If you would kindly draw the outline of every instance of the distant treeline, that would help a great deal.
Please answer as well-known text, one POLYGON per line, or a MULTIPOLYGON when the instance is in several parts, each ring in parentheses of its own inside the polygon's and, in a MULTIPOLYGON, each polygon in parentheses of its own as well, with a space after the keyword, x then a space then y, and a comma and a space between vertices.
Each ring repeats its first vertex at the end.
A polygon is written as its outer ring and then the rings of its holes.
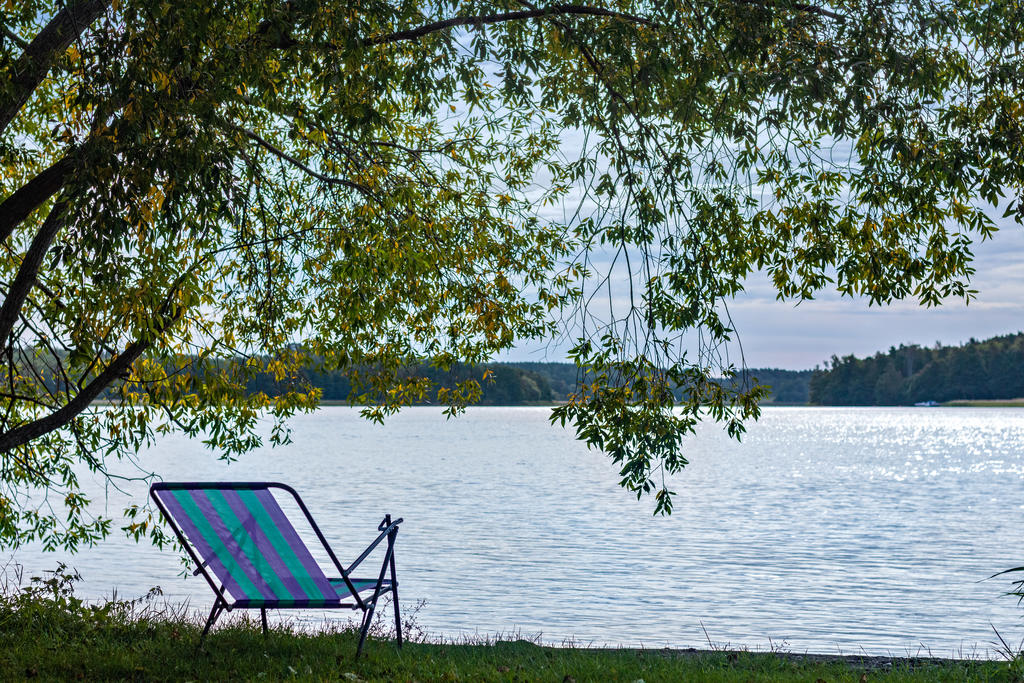
POLYGON ((813 370, 802 370, 798 371, 790 370, 761 368, 746 371, 760 384, 769 387, 770 391, 767 402, 792 404, 807 404, 809 400, 809 385, 813 370))
MULTIPOLYGON (((561 373, 555 372, 548 374, 510 364, 496 363, 473 367, 457 365, 447 371, 427 366, 420 366, 411 371, 416 376, 428 378, 440 386, 454 388, 457 383, 472 379, 480 381, 481 395, 480 405, 524 405, 553 402, 569 393, 561 391, 568 381, 575 381, 575 366, 568 364, 549 364, 565 366, 573 371, 572 380, 563 380, 561 373), (487 369, 491 372, 487 381, 480 380, 487 369), (558 380, 553 383, 549 378, 558 380)), ((327 401, 345 401, 349 399, 351 384, 345 373, 339 370, 323 372, 311 369, 303 372, 304 379, 322 391, 321 399, 327 401)), ((277 394, 280 390, 272 375, 262 374, 249 381, 246 389, 251 392, 263 392, 272 396, 277 394)), ((539 363, 523 365, 549 365, 539 363)))
MULTIPOLYGON (((489 379, 481 382, 482 395, 478 405, 524 405, 563 402, 575 391, 579 377, 576 365, 568 363, 519 362, 515 363, 495 363, 474 367, 458 365, 447 371, 426 367, 416 368, 415 375, 427 377, 441 386, 454 387, 456 383, 471 379, 479 380, 486 369, 490 371, 489 379)), ((808 384, 813 370, 797 371, 770 369, 754 369, 747 372, 761 383, 771 387, 770 401, 803 404, 808 402, 808 384)), ((303 373, 310 384, 321 389, 323 401, 344 401, 348 399, 351 385, 342 371, 323 372, 310 370, 303 373)), ((274 396, 281 390, 271 375, 259 375, 248 383, 247 389, 251 392, 263 392, 274 396)))
POLYGON ((934 349, 915 345, 893 347, 886 353, 878 353, 871 357, 859 359, 852 355, 841 358, 834 356, 824 370, 816 370, 810 380, 810 403, 824 405, 903 405, 929 401, 943 402, 960 399, 1006 399, 1024 397, 1024 332, 980 341, 973 339, 961 346, 943 346, 937 343, 934 349))
MULTIPOLYGON (((901 345, 865 358, 833 356, 823 369, 797 371, 768 368, 748 369, 747 376, 769 388, 767 403, 834 405, 905 405, 929 401, 944 402, 954 400, 1000 400, 1024 397, 1024 332, 980 341, 973 339, 960 346, 935 346, 901 345)), ((576 390, 581 378, 575 364, 552 362, 512 362, 471 366, 457 365, 447 371, 426 366, 410 369, 411 374, 432 380, 436 385, 450 388, 471 378, 481 382, 481 405, 537 405, 563 402, 576 390), (489 380, 481 381, 484 371, 489 371, 489 380)), ((302 372, 302 379, 321 390, 323 400, 343 402, 349 399, 351 383, 343 370, 321 371, 311 368, 302 372)), ((279 385, 270 374, 261 374, 248 381, 246 390, 274 396, 293 388, 287 383, 279 385)), ((116 392, 104 396, 116 399, 116 392)), ((679 399, 684 389, 675 391, 679 399)))

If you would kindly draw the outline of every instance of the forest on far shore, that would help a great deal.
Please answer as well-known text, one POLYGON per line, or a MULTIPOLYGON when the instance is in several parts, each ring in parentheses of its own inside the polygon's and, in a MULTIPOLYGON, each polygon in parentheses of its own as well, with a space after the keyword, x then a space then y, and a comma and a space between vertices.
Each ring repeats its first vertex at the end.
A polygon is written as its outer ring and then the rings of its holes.
MULTIPOLYGON (((909 405, 917 402, 963 400, 997 400, 1024 397, 1024 332, 980 341, 973 339, 961 346, 936 346, 901 345, 865 358, 833 356, 823 367, 812 370, 792 370, 761 368, 747 370, 749 377, 771 388, 766 403, 832 405, 909 405)), ((479 378, 489 369, 489 379, 481 382, 482 396, 479 405, 536 405, 563 402, 574 390, 579 379, 577 367, 570 363, 544 362, 489 363, 478 367, 458 365, 447 371, 426 367, 415 368, 416 374, 426 376, 443 386, 454 386, 456 382, 479 378)), ((321 390, 324 401, 348 401, 350 385, 343 372, 308 370, 304 378, 321 390)), ((269 375, 262 375, 249 382, 249 390, 275 395, 280 390, 269 375)))
MULTIPOLYGON (((579 375, 575 364, 552 362, 512 362, 508 363, 494 363, 477 366, 457 365, 446 371, 426 366, 415 368, 415 375, 427 377, 442 386, 454 387, 456 383, 472 379, 480 380, 482 395, 478 405, 528 405, 551 404, 565 401, 575 391, 579 375), (489 379, 481 381, 484 371, 490 371, 489 379)), ((794 404, 806 404, 808 400, 808 386, 813 370, 749 369, 747 375, 759 383, 771 387, 768 402, 794 404)), ((321 400, 335 402, 347 401, 351 386, 344 372, 309 369, 303 373, 305 380, 322 391, 321 400)), ((262 374, 251 380, 246 388, 251 392, 261 391, 269 395, 277 395, 282 389, 270 374, 262 374)))
POLYGON ((943 402, 955 400, 998 400, 1024 397, 1024 333, 1016 333, 979 341, 973 338, 961 346, 944 346, 938 343, 932 348, 915 345, 901 345, 862 359, 851 355, 840 357, 834 356, 824 369, 815 370, 810 379, 809 403, 823 405, 905 405, 930 401, 943 402))

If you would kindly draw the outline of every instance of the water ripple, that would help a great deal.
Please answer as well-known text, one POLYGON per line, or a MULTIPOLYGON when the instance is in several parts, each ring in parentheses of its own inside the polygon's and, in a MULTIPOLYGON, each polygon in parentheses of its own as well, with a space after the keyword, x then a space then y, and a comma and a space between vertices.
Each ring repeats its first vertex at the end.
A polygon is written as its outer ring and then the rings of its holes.
MULTIPOLYGON (((433 635, 541 633, 545 640, 677 647, 706 645, 704 629, 717 644, 763 648, 781 641, 793 651, 962 654, 991 654, 992 622, 1008 639, 1024 635, 1015 601, 1003 596, 1007 580, 979 581, 1001 569, 1022 564, 1019 530, 1024 519, 1024 409, 836 409, 768 408, 739 445, 708 424, 687 445, 691 465, 670 484, 678 493, 676 511, 670 518, 651 517, 651 501, 638 502, 616 486, 616 469, 607 459, 576 442, 569 431, 549 426, 545 408, 478 408, 451 422, 434 409, 410 409, 380 429, 346 408, 327 408, 294 421, 295 444, 285 449, 259 451, 228 467, 187 440, 169 437, 143 458, 166 479, 282 479, 299 490, 342 555, 353 554, 371 537, 384 511, 406 517, 397 554, 405 601, 427 600, 418 618, 433 635)), ((173 556, 116 539, 74 558, 90 595, 141 593, 158 583, 172 599, 190 598, 198 608, 210 603, 209 589, 197 578, 182 579, 173 556)), ((53 566, 58 558, 29 547, 14 558, 35 571, 53 566)), ((107 505, 114 511, 124 500, 111 497, 107 505)))

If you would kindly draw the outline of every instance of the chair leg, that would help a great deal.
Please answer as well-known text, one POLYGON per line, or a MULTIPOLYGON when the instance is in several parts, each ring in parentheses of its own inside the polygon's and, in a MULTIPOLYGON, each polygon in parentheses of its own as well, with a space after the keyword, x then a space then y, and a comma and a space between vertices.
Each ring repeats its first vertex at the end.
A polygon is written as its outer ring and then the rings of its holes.
POLYGON ((397 586, 396 572, 394 555, 392 554, 390 558, 390 570, 392 590, 392 596, 394 611, 397 647, 401 648, 403 642, 400 616, 399 601, 397 586))
POLYGON ((381 594, 382 584, 388 568, 389 564, 393 557, 393 538, 389 538, 389 544, 385 555, 371 600, 368 603, 356 656, 358 658, 366 638, 373 616, 377 601, 381 594))
POLYGON ((212 626, 223 610, 222 605, 218 597, 215 601, 200 637, 199 643, 199 647, 201 647, 206 636, 212 626))
POLYGON ((357 647, 356 658, 359 657, 368 633, 369 628, 372 622, 374 612, 376 604, 376 600, 375 599, 368 604, 367 609, 364 615, 359 642, 357 647))
POLYGON ((266 608, 261 608, 261 619, 263 636, 266 638, 268 631, 266 608))

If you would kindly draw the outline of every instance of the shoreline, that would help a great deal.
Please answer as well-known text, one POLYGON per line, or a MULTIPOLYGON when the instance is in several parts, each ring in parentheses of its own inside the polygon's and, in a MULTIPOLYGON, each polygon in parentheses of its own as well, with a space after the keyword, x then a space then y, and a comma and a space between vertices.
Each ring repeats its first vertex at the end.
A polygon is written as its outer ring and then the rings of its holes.
MULTIPOLYGON (((891 655, 800 653, 781 650, 772 651, 768 650, 762 651, 743 649, 665 648, 653 649, 624 647, 626 648, 581 648, 592 650, 611 652, 626 652, 642 655, 661 654, 668 657, 673 657, 697 659, 724 655, 728 660, 735 661, 741 656, 774 657, 797 665, 814 664, 842 664, 852 668, 864 669, 869 672, 878 671, 889 671, 895 668, 947 667, 958 665, 984 663, 1007 663, 1005 656, 989 658, 971 658, 943 657, 931 655, 915 655, 899 656, 891 655)), ((554 649, 574 649, 555 647, 554 649)))
MULTIPOLYGON (((759 407, 764 408, 784 407, 789 408, 944 408, 1024 408, 1024 398, 1008 399, 959 399, 948 401, 932 406, 917 406, 905 404, 893 405, 828 405, 788 402, 763 402, 759 407)), ((551 408, 563 406, 567 402, 525 402, 506 404, 469 404, 466 409, 485 408, 499 408, 532 407, 551 408)), ((317 407, 340 407, 363 408, 362 404, 352 404, 345 400, 328 399, 320 401, 317 407)), ((106 406, 119 404, 119 402, 106 399, 96 399, 89 404, 93 406, 106 406)), ((445 408, 439 404, 427 404, 423 403, 403 407, 445 408)))

